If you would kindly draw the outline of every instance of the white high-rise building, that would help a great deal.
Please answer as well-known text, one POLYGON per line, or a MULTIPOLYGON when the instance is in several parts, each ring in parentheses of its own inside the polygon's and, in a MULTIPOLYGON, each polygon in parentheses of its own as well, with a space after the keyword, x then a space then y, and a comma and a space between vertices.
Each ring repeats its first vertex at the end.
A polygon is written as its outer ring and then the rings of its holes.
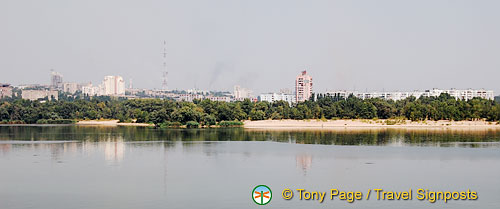
POLYGON ((313 91, 313 84, 312 77, 306 73, 308 72, 304 70, 305 71, 302 71, 301 75, 297 76, 295 82, 295 98, 297 102, 303 102, 307 100, 309 100, 312 95, 313 91))
POLYGON ((233 95, 235 100, 241 100, 249 98, 253 97, 252 96, 252 91, 248 89, 240 87, 239 85, 235 85, 234 88, 233 95))
POLYGON ((123 78, 120 76, 106 76, 105 75, 104 80, 102 85, 103 89, 102 95, 124 95, 125 93, 125 84, 123 78))

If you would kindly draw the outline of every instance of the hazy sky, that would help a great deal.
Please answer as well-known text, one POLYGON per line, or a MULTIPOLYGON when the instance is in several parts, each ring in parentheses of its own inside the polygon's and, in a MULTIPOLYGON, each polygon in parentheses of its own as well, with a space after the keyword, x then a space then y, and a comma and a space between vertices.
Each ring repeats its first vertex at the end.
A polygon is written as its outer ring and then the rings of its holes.
POLYGON ((470 0, 369 0, 363 1, 305 0, 158 0, 81 0, 0 0, 0 81, 16 85, 30 83, 49 83, 50 68, 63 74, 65 82, 101 82, 104 75, 122 75, 127 82, 131 77, 135 88, 161 88, 163 40, 167 41, 169 81, 169 89, 186 89, 196 87, 203 89, 231 90, 235 83, 258 92, 277 91, 281 88, 293 88, 295 76, 305 69, 313 76, 315 91, 323 92, 327 89, 386 90, 406 90, 438 88, 485 88, 495 90, 495 94, 500 94, 500 1, 470 0))

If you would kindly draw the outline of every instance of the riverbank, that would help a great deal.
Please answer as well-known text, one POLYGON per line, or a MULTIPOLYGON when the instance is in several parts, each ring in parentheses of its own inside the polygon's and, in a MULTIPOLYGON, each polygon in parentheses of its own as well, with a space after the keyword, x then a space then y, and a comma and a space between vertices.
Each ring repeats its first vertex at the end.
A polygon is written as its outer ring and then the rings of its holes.
POLYGON ((449 121, 445 120, 435 121, 421 121, 399 120, 373 120, 355 119, 353 120, 272 120, 250 121, 245 121, 244 128, 251 129, 327 129, 350 128, 407 128, 430 129, 483 129, 496 128, 500 129, 498 122, 490 122, 481 120, 479 121, 449 121))
MULTIPOLYGON (((443 129, 466 130, 500 129, 500 124, 497 122, 491 122, 482 120, 474 121, 450 121, 446 120, 434 121, 422 121, 400 120, 390 119, 386 120, 380 119, 361 119, 323 120, 310 119, 312 120, 261 120, 257 121, 245 120, 243 126, 237 126, 247 129, 275 130, 286 129, 323 129, 325 130, 330 129, 334 130, 345 129, 355 130, 390 128, 419 129, 443 129)), ((154 124, 142 123, 120 123, 119 120, 83 120, 75 123, 74 125, 83 126, 126 126, 149 127, 154 127, 154 124)), ((6 125, 30 126, 45 125, 47 124, 3 124, 6 125)), ((213 128, 221 126, 210 126, 213 128)), ((185 128, 185 126, 181 126, 181 128, 185 128)))

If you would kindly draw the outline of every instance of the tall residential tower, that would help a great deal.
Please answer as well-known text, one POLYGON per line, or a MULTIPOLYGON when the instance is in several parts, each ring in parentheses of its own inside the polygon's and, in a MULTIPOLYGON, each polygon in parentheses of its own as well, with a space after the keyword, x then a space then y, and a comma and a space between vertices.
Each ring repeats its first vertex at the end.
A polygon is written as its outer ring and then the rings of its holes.
POLYGON ((103 87, 103 91, 100 93, 103 95, 124 95, 125 93, 125 84, 123 78, 120 76, 105 76, 104 79, 102 87, 103 87))
POLYGON ((311 76, 307 74, 307 70, 305 70, 301 72, 301 74, 296 77, 295 84, 295 93, 296 101, 299 102, 303 102, 307 100, 309 100, 312 95, 313 89, 313 81, 311 76))
POLYGON ((51 87, 55 89, 62 89, 63 85, 63 77, 60 73, 56 72, 53 70, 51 70, 51 87))

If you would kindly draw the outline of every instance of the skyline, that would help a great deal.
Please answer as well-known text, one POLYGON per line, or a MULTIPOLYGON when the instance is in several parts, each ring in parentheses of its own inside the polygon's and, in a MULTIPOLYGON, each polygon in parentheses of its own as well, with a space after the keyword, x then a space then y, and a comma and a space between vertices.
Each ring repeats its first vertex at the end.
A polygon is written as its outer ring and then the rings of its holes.
POLYGON ((315 1, 311 2, 289 1, 264 2, 226 1, 207 2, 199 1, 182 2, 172 1, 159 2, 153 1, 142 2, 122 1, 118 3, 90 1, 73 3, 62 3, 58 1, 32 2, 29 7, 18 1, 5 1, 5 7, 0 8, 0 23, 5 29, 5 33, 0 34, 2 82, 14 84, 50 83, 48 72, 52 69, 64 75, 65 82, 86 82, 99 83, 105 75, 121 75, 127 82, 131 77, 136 88, 160 89, 162 84, 163 42, 167 42, 168 89, 185 89, 230 90, 236 85, 252 89, 257 93, 276 92, 283 88, 294 89, 293 81, 298 71, 307 70, 315 80, 315 91, 322 92, 329 90, 407 91, 437 88, 478 89, 482 88, 500 92, 496 81, 500 74, 500 26, 494 21, 500 18, 496 12, 500 2, 492 1, 469 2, 463 1, 444 2, 424 1, 415 2, 379 1, 375 2, 315 1))
MULTIPOLYGON (((103 93, 103 95, 122 95, 126 91, 136 92, 143 90, 163 91, 167 92, 186 91, 196 94, 200 92, 227 92, 232 94, 244 94, 253 95, 253 97, 257 97, 258 95, 269 94, 280 94, 291 95, 297 98, 297 88, 305 88, 303 87, 297 87, 297 85, 302 86, 303 84, 299 85, 298 81, 299 77, 303 78, 304 75, 308 76, 309 81, 312 88, 312 77, 306 74, 307 71, 302 71, 296 78, 295 83, 296 85, 294 89, 282 88, 277 91, 259 92, 255 92, 251 89, 246 88, 239 85, 234 85, 232 90, 216 90, 218 89, 211 90, 195 88, 187 89, 169 89, 167 90, 163 88, 164 80, 162 80, 162 88, 155 88, 151 89, 141 88, 136 88, 132 86, 132 79, 128 79, 129 84, 125 82, 123 77, 119 75, 110 75, 104 76, 104 80, 100 83, 84 82, 78 82, 72 81, 68 82, 63 79, 64 75, 51 69, 50 73, 51 81, 49 84, 40 83, 36 83, 16 85, 12 85, 8 82, 0 84, 4 84, 15 87, 20 87, 21 89, 33 87, 44 87, 51 90, 57 90, 65 92, 70 91, 65 89, 67 84, 71 86, 67 88, 74 88, 76 90, 83 87, 101 89, 105 85, 116 85, 114 84, 105 84, 107 80, 119 78, 123 86, 122 94, 117 93, 113 94, 103 93), (238 93, 236 92, 238 88, 238 93)), ((313 91, 311 88, 307 91, 311 94, 329 94, 333 93, 338 94, 338 93, 345 94, 351 92, 351 94, 368 93, 419 93, 438 90, 438 91, 442 91, 442 89, 436 88, 416 89, 407 91, 408 90, 380 91, 359 90, 339 89, 328 89, 325 91, 313 91)), ((462 89, 456 88, 450 88, 445 91, 455 91, 453 90, 464 91, 470 90, 479 91, 483 90, 486 91, 490 91, 495 98, 497 96, 492 89, 478 88, 479 89, 467 88, 462 89)), ((89 91, 88 89, 83 92, 89 91)), ((301 93, 303 90, 299 90, 301 93)), ((98 95, 101 93, 95 93, 98 95)))

